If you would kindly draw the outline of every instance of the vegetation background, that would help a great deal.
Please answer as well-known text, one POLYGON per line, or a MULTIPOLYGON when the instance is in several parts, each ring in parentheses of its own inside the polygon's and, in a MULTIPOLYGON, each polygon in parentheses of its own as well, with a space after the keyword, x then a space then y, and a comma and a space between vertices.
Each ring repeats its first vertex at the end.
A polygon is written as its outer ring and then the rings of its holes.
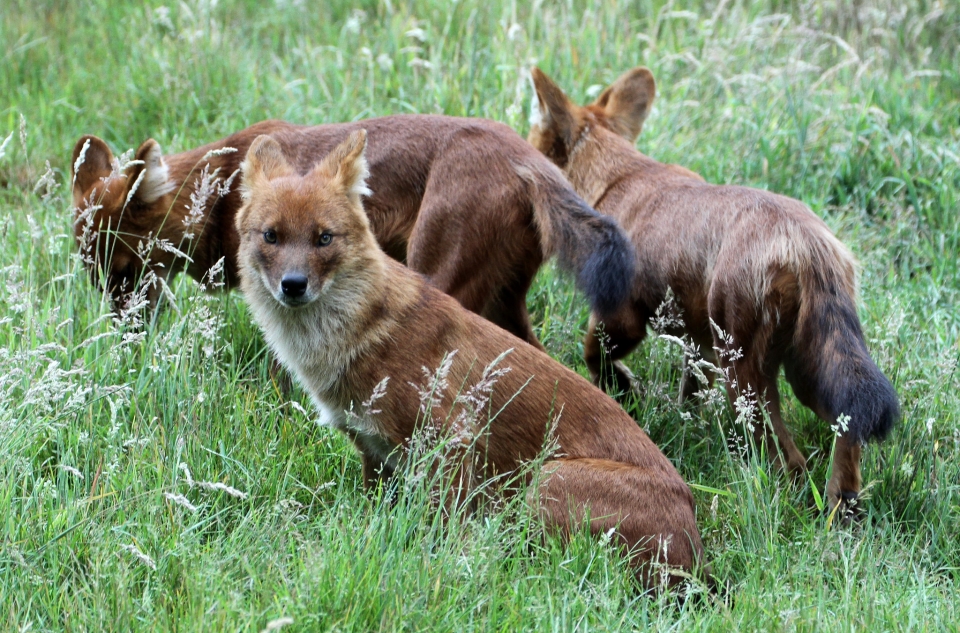
MULTIPOLYGON (((160 630, 512 631, 517 630, 957 630, 960 619, 960 380, 959 186, 960 182, 960 4, 948 0, 582 1, 434 0, 330 1, 191 0, 141 3, 4 0, 0 16, 0 166, 0 629, 11 631, 160 630), (645 390, 629 410, 695 488, 699 521, 715 574, 730 585, 726 601, 639 596, 626 568, 605 543, 581 535, 568 545, 546 538, 519 507, 439 526, 422 486, 412 485, 393 507, 361 493, 359 461, 343 437, 319 425, 303 393, 285 398, 269 378, 266 348, 237 294, 207 294, 187 278, 175 285, 176 305, 142 328, 114 319, 78 261, 71 233, 68 162, 73 144, 83 132, 103 136, 119 153, 153 136, 169 154, 212 140, 268 117, 320 124, 409 111, 490 117, 526 133, 530 65, 538 64, 581 102, 633 65, 648 65, 657 77, 660 95, 637 147, 651 156, 695 169, 711 182, 749 184, 805 200, 862 261, 860 313, 873 356, 898 389, 905 415, 887 443, 865 450, 866 520, 854 529, 835 529, 817 507, 827 475, 831 431, 790 397, 784 413, 812 461, 809 481, 790 483, 744 443, 733 414, 725 404, 687 410, 677 407, 680 348, 654 336, 629 361, 645 390)), ((587 308, 570 283, 548 266, 529 297, 539 335, 555 358, 585 373, 580 357, 587 308)))

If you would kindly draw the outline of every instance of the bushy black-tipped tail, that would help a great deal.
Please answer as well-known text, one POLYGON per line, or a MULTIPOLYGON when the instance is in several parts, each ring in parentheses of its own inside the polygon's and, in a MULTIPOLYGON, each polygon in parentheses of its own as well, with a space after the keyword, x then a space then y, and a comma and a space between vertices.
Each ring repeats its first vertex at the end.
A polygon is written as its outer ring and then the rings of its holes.
MULTIPOLYGON (((613 313, 629 298, 635 272, 635 257, 632 245, 619 225, 611 218, 599 215, 596 219, 596 226, 590 227, 595 234, 594 249, 587 255, 586 260, 577 272, 577 284, 587 296, 594 310, 601 316, 613 313)), ((558 254, 560 261, 576 270, 576 264, 572 258, 561 249, 558 254)))
POLYGON ((787 376, 801 400, 831 422, 838 424, 848 439, 864 445, 868 440, 883 440, 901 415, 897 395, 891 383, 869 355, 852 298, 840 284, 832 282, 827 274, 815 273, 803 285, 801 305, 794 342, 793 359, 786 364, 787 376))
POLYGON ((546 164, 536 170, 524 168, 518 171, 531 185, 535 218, 540 233, 544 256, 548 257, 555 254, 561 267, 575 274, 578 287, 587 297, 594 311, 601 316, 610 315, 622 306, 629 297, 635 275, 635 256, 633 247, 625 233, 616 221, 595 211, 581 199, 554 166, 546 164))

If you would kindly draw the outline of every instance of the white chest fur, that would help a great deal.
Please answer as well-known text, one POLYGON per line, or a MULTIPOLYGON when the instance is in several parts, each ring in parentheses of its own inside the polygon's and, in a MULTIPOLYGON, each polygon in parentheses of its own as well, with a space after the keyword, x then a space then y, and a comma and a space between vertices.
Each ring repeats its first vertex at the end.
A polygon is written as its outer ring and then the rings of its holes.
POLYGON ((376 418, 356 411, 357 406, 351 406, 348 412, 336 404, 332 394, 360 350, 350 348, 347 341, 351 340, 350 324, 352 315, 338 314, 308 307, 294 310, 278 305, 271 296, 252 297, 248 295, 255 318, 263 330, 268 343, 283 365, 293 373, 299 382, 308 392, 319 413, 319 423, 346 432, 353 436, 363 452, 395 467, 397 458, 396 444, 380 433, 376 418))

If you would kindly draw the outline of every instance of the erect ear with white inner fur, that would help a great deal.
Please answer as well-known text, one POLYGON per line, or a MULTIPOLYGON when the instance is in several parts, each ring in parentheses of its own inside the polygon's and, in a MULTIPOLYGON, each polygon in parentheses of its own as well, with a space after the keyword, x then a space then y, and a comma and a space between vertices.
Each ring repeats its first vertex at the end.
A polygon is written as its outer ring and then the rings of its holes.
POLYGON ((537 127, 544 128, 548 127, 550 114, 541 100, 536 88, 536 84, 533 79, 532 70, 529 76, 531 88, 533 92, 530 105, 530 112, 528 120, 531 128, 537 127))
POLYGON ((644 122, 652 106, 656 92, 656 83, 650 70, 644 67, 638 67, 625 72, 599 96, 593 105, 601 108, 614 131, 633 143, 640 133, 644 122))
POLYGON ((562 139, 568 150, 572 146, 577 125, 572 103, 561 89, 539 68, 535 67, 530 72, 536 95, 536 109, 539 113, 540 119, 536 124, 532 119, 530 124, 539 125, 542 131, 551 131, 562 139))
POLYGON ((373 192, 366 186, 366 181, 369 176, 369 168, 364 154, 366 145, 367 132, 363 128, 354 131, 339 145, 330 152, 314 169, 312 174, 326 177, 343 188, 348 196, 355 197, 358 201, 361 196, 370 196, 373 192))
POLYGON ((241 166, 241 170, 243 175, 240 189, 242 198, 247 201, 256 189, 264 185, 272 179, 295 174, 293 167, 287 162, 280 144, 273 138, 267 135, 259 135, 252 143, 241 166))
POLYGON ((135 156, 135 161, 141 161, 127 168, 128 198, 134 198, 145 204, 151 204, 174 189, 176 185, 170 180, 168 168, 164 161, 160 145, 153 139, 147 139, 138 149, 135 156))
POLYGON ((95 136, 85 135, 79 139, 74 148, 71 160, 71 167, 74 197, 82 197, 96 181, 111 174, 112 168, 113 154, 105 142, 95 136))

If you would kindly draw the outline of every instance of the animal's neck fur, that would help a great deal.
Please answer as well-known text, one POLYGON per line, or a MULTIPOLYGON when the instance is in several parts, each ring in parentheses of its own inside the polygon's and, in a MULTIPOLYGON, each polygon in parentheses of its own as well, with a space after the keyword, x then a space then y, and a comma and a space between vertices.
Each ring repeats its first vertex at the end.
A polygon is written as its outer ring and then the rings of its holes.
POLYGON ((373 346, 392 336, 394 327, 418 293, 410 291, 416 281, 392 275, 386 256, 379 249, 371 253, 363 264, 353 270, 335 273, 321 297, 309 305, 299 308, 290 308, 280 304, 258 278, 244 275, 244 291, 272 349, 276 352, 282 363, 296 374, 318 402, 329 402, 334 391, 349 399, 365 395, 344 393, 342 381, 352 363, 373 346))
POLYGON ((660 186, 665 176, 682 177, 668 166, 637 151, 630 142, 612 132, 595 124, 589 126, 570 154, 565 173, 577 192, 589 205, 602 211, 603 202, 609 192, 622 183, 630 183, 631 188, 651 189, 660 186))

